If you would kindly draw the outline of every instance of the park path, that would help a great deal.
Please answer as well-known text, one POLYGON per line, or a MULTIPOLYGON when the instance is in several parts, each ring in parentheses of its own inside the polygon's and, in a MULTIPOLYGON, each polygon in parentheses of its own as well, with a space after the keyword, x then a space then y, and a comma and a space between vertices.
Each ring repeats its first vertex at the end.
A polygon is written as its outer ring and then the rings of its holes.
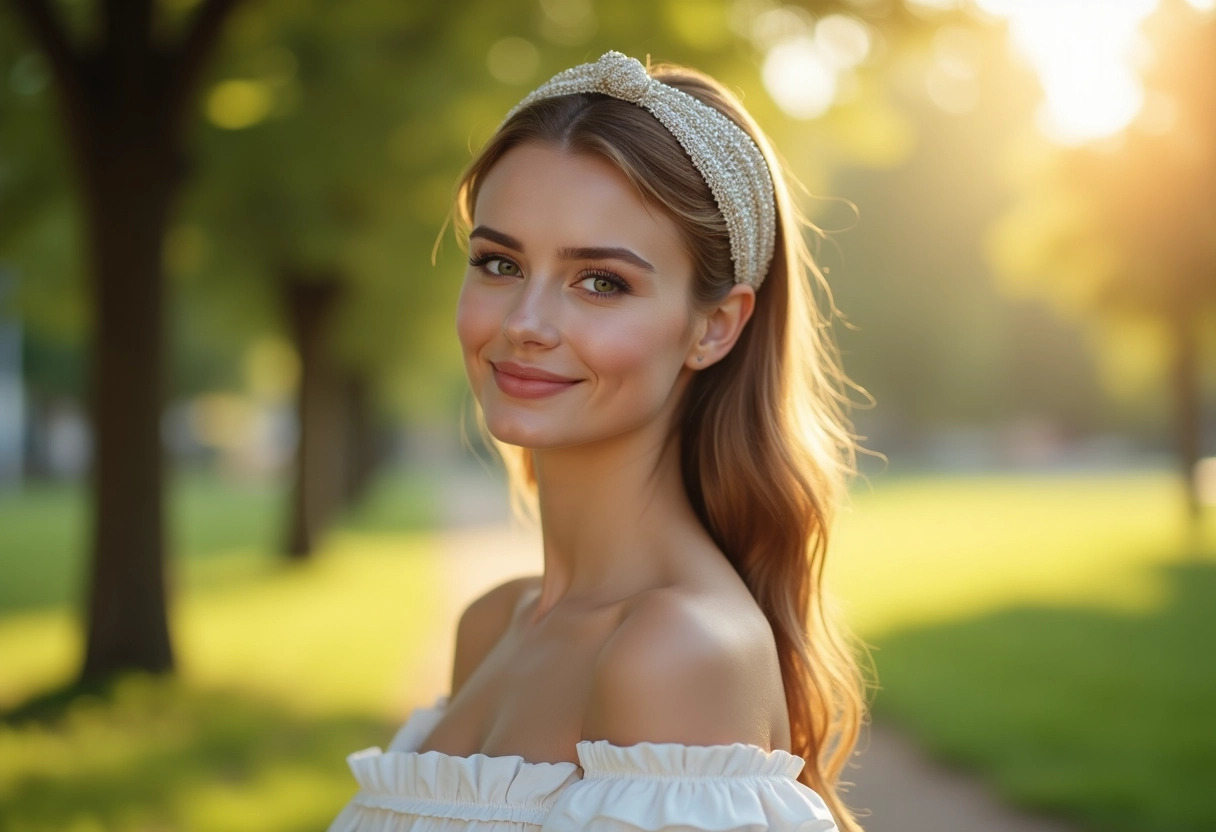
MULTIPOLYGON (((866 832, 1070 832, 1070 828, 1055 821, 1025 815, 1002 805, 978 779, 932 762, 900 732, 882 723, 871 725, 862 737, 855 765, 844 778, 853 783, 846 798, 850 806, 859 811, 866 832)), ((445 476, 441 503, 448 514, 437 554, 442 560, 440 570, 443 583, 438 601, 452 623, 445 637, 437 640, 425 661, 428 689, 446 690, 453 646, 452 641, 456 617, 466 604, 491 587, 511 577, 540 573, 542 564, 538 534, 509 521, 501 485, 480 472, 445 476)))

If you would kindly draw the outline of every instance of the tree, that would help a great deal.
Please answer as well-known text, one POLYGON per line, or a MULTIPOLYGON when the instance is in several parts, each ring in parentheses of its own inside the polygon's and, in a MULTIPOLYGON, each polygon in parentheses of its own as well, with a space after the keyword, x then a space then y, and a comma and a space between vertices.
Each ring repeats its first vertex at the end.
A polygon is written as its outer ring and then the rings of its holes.
MULTIPOLYGON (((183 213, 212 243, 208 262, 200 264, 196 290, 247 319, 250 306, 262 312, 255 326, 285 334, 294 346, 301 368, 296 410, 299 434, 284 545, 289 557, 307 558, 337 511, 361 492, 376 458, 372 420, 376 395, 405 364, 403 357, 420 346, 419 331, 451 300, 453 285, 422 278, 433 239, 446 207, 446 195, 426 186, 436 160, 417 140, 420 100, 459 82, 437 64, 425 65, 452 16, 439 7, 372 2, 334 6, 323 2, 268 3, 247 7, 220 61, 218 76, 205 101, 210 126, 200 134, 200 156, 205 173, 183 213), (434 224, 417 221, 420 208, 436 217, 434 224), (434 75, 434 85, 419 82, 434 75)), ((431 142, 431 148, 444 148, 454 158, 462 144, 431 142)))
POLYGON ((1148 106, 1139 119, 1115 139, 1076 148, 1052 148, 1026 183, 1021 201, 994 230, 993 252, 996 265, 1012 282, 1051 297, 1101 327, 1116 329, 1131 323, 1152 325, 1168 342, 1168 374, 1175 415, 1173 434, 1191 528, 1198 524, 1201 509, 1194 472, 1201 452, 1201 333, 1211 330, 1216 314, 1216 238, 1211 230, 1216 219, 1216 20, 1195 18, 1197 13, 1180 3, 1165 3, 1150 21, 1153 58, 1145 73, 1148 106))
POLYGON ((160 417, 162 405, 165 284, 161 260, 165 230, 188 169, 184 144, 204 68, 216 45, 223 23, 238 0, 204 0, 187 19, 156 19, 153 0, 103 0, 96 9, 97 31, 74 36, 55 6, 45 0, 12 0, 13 6, 50 69, 59 107, 59 118, 75 170, 86 238, 88 281, 93 303, 93 318, 90 411, 93 433, 91 572, 83 680, 103 677, 121 669, 171 670, 173 657, 166 618, 160 417), (162 36, 165 30, 177 29, 172 40, 162 36))

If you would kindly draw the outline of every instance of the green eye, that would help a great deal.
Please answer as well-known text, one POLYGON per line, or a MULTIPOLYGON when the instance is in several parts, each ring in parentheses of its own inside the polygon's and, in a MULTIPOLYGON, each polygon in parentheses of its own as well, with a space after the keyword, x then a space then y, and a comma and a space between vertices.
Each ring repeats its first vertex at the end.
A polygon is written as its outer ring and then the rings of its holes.
POLYGON ((606 278, 600 277, 595 277, 592 282, 593 290, 598 293, 610 293, 616 288, 612 282, 606 278))
POLYGON ((510 261, 503 259, 496 259, 491 262, 493 265, 490 271, 496 274, 507 276, 515 276, 519 274, 519 269, 518 265, 510 261))

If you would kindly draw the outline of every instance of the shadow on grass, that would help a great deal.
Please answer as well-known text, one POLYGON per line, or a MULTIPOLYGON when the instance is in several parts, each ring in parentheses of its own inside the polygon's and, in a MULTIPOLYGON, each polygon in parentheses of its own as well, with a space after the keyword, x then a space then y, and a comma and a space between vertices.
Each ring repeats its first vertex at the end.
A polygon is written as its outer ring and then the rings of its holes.
POLYGON ((901 725, 943 760, 983 772, 1004 796, 1020 805, 1070 818, 1086 829, 1113 832, 1189 832, 1216 829, 1216 631, 1216 564, 1210 560, 1170 566, 1162 571, 1169 590, 1161 607, 1142 614, 1079 608, 1018 608, 946 625, 894 633, 880 640, 876 658, 882 688, 874 705, 878 716, 901 725))
POLYGON ((0 827, 27 830, 97 829, 114 830, 312 830, 323 829, 356 789, 345 765, 345 755, 370 745, 386 745, 394 727, 365 717, 309 717, 291 713, 280 704, 237 693, 192 689, 173 679, 136 676, 88 693, 58 691, 9 712, 0 729, 0 827))

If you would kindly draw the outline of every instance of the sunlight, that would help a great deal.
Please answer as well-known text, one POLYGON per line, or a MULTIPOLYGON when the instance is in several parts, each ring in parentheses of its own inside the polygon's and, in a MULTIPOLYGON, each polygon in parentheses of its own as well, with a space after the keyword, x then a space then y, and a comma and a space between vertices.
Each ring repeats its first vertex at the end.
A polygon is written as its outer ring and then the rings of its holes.
POLYGON ((762 74, 763 83, 770 96, 785 113, 794 118, 808 120, 821 116, 840 100, 849 98, 851 86, 855 84, 852 70, 869 59, 873 43, 870 29, 859 18, 835 12, 818 19, 799 7, 784 5, 764 8, 744 2, 736 2, 733 13, 735 29, 749 38, 755 47, 765 53, 762 74))
POLYGON ((804 37, 798 37, 772 47, 764 59, 762 76, 765 87, 776 103, 790 116, 801 119, 813 119, 827 111, 834 101, 837 91, 837 77, 812 39, 804 37))
POLYGON ((995 0, 977 0, 977 5, 986 13, 1007 19, 1011 41, 1036 72, 1044 91, 1044 101, 1039 114, 1039 128, 1052 140, 1061 144, 1080 144, 1114 134, 1126 127, 1141 109, 1145 95, 1133 64, 1141 23, 1157 7, 1157 0, 1120 0, 1117 4, 1100 0, 1056 0, 1052 2, 999 2, 995 0))
POLYGON ((258 124, 270 114, 274 101, 273 93, 269 84, 258 80, 231 79, 220 82, 213 87, 206 97, 205 109, 208 119, 216 126, 232 130, 244 129, 258 124))

